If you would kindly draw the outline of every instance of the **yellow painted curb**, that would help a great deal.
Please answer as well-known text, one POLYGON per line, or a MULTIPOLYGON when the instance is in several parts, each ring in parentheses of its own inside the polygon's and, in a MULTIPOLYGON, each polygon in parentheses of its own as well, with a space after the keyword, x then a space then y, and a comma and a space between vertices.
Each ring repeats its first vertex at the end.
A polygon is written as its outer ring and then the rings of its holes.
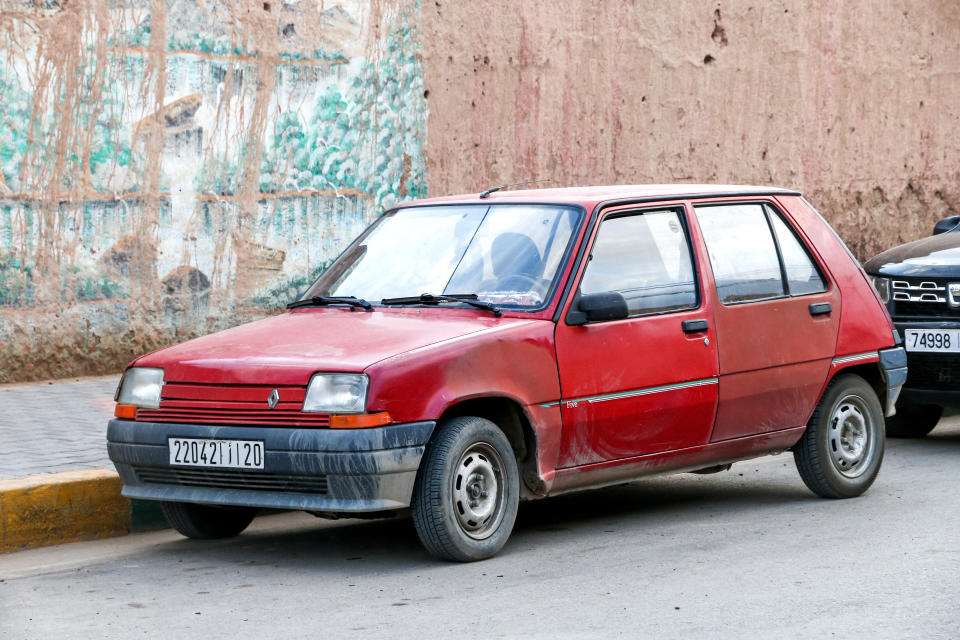
POLYGON ((122 483, 117 473, 109 468, 37 475, 15 480, 0 480, 0 553, 25 548, 128 534, 130 527, 131 510, 129 501, 120 495, 122 483))

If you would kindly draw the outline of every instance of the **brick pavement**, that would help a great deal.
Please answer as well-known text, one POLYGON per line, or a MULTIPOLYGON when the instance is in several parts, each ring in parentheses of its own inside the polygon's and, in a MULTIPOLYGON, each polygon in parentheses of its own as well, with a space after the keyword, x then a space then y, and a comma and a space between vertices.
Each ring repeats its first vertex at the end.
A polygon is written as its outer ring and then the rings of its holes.
POLYGON ((37 474, 113 467, 107 455, 105 438, 107 422, 112 415, 114 406, 113 395, 119 378, 119 374, 113 376, 23 384, 0 385, 0 480, 24 477, 37 474))

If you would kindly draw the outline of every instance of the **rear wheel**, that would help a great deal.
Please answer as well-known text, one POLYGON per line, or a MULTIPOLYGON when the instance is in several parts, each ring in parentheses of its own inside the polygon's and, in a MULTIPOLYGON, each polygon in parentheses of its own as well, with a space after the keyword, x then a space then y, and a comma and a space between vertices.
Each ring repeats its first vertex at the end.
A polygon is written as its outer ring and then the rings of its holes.
POLYGON ((251 523, 258 509, 250 507, 219 507, 179 502, 161 502, 161 509, 169 524, 184 536, 195 539, 215 539, 235 536, 242 532, 251 523))
POLYGON ((464 416, 442 422, 427 447, 418 472, 411 503, 413 521, 420 540, 431 554, 441 559, 457 561, 472 561, 491 557, 501 549, 509 537, 515 521, 519 498, 519 475, 513 450, 506 436, 494 423, 480 417, 464 416))
POLYGON ((886 420, 886 433, 889 437, 900 438, 921 438, 928 434, 938 423, 943 413, 943 407, 935 405, 923 404, 914 404, 899 402, 896 407, 896 414, 886 420))
POLYGON ((827 498, 845 498, 858 496, 867 490, 875 479, 881 465, 885 446, 882 408, 874 390, 865 380, 856 375, 848 374, 836 377, 827 388, 807 426, 806 430, 793 451, 798 470, 805 484, 817 495, 827 498))

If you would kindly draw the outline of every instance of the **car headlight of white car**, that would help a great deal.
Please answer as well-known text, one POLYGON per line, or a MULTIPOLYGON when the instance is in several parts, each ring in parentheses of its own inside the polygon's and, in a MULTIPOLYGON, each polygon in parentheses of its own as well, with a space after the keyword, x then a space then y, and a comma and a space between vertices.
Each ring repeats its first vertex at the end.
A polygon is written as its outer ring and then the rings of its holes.
POLYGON ((164 372, 163 368, 137 367, 132 367, 125 372, 121 381, 117 397, 118 404, 151 409, 159 408, 162 387, 164 383, 164 372))
POLYGON ((369 380, 367 374, 321 373, 316 373, 311 378, 309 382, 303 405, 303 412, 344 413, 360 413, 365 410, 369 380))

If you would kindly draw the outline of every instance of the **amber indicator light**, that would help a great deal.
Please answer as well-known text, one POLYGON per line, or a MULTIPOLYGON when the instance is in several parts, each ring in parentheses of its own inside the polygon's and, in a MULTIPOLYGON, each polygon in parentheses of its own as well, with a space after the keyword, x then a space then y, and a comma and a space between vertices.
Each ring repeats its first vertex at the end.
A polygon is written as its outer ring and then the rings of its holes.
POLYGON ((133 406, 118 404, 115 409, 115 417, 122 419, 135 419, 137 407, 133 406))
POLYGON ((330 428, 340 429, 359 428, 368 428, 382 426, 392 423, 392 419, 388 411, 369 414, 339 415, 330 416, 330 428))

